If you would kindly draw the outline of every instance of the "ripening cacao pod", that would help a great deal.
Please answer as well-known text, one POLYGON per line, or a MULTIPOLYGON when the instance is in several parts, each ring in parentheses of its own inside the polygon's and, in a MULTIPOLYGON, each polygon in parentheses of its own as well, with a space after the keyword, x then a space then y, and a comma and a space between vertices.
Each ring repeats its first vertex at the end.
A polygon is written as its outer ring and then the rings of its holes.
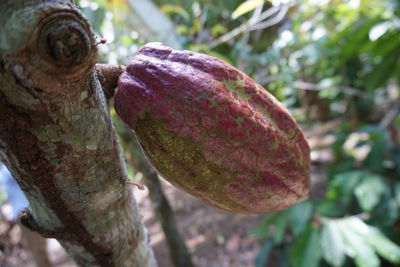
POLYGON ((122 120, 136 133, 147 157, 162 176, 176 186, 213 206, 223 210, 241 213, 262 213, 284 209, 307 197, 309 188, 309 147, 300 128, 285 108, 267 91, 248 76, 221 60, 204 54, 187 51, 176 51, 160 43, 150 43, 141 48, 135 55, 119 79, 118 88, 115 98, 115 110, 122 120))

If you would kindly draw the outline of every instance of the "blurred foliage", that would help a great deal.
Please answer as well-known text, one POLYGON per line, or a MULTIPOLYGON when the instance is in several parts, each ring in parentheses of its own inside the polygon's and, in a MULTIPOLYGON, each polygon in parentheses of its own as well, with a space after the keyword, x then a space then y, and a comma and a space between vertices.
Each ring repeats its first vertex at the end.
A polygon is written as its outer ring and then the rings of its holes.
MULTIPOLYGON (((287 210, 267 215, 257 228, 251 231, 261 240, 260 252, 255 259, 255 266, 290 266, 297 267, 328 266, 399 266, 400 262, 400 190, 400 103, 399 99, 400 63, 400 2, 396 0, 308 0, 300 1, 232 0, 228 1, 192 0, 153 0, 159 7, 176 25, 176 30, 183 47, 218 57, 234 65, 254 78, 286 105, 306 129, 323 128, 324 124, 334 123, 335 127, 323 133, 335 141, 326 147, 333 155, 333 159, 323 163, 327 173, 324 197, 314 197, 287 210)), ((108 40, 108 45, 99 46, 103 61, 113 63, 126 63, 129 58, 143 43, 151 41, 120 21, 109 7, 123 1, 101 0, 93 1, 81 0, 79 4, 98 34, 108 40)), ((319 158, 312 155, 313 162, 320 163, 319 158)))

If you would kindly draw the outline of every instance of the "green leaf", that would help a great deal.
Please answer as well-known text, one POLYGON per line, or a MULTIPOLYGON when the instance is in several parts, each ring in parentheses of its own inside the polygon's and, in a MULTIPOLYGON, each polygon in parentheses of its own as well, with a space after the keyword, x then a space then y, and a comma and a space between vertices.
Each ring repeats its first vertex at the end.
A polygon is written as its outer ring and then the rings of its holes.
POLYGON ((251 233, 259 237, 271 237, 275 244, 281 243, 285 234, 287 225, 288 224, 289 216, 288 210, 276 212, 264 217, 262 221, 259 226, 255 229, 250 230, 251 233), (271 228, 274 231, 270 231, 271 228))
POLYGON ((391 31, 386 34, 385 34, 375 42, 376 44, 373 51, 372 51, 375 57, 378 56, 384 56, 391 51, 400 45, 400 37, 398 33, 398 31, 394 30, 395 31, 391 31))
POLYGON ((395 199, 390 196, 390 190, 388 187, 387 189, 381 200, 377 206, 375 208, 373 212, 373 218, 372 218, 374 222, 379 223, 379 227, 383 228, 384 227, 393 227, 393 223, 394 225, 398 219, 400 214, 399 205, 395 199))
POLYGON ((359 52, 360 46, 369 41, 368 34, 370 30, 377 22, 381 21, 381 17, 376 17, 374 18, 370 18, 363 20, 358 21, 352 26, 352 30, 347 33, 346 39, 346 43, 341 47, 341 51, 340 60, 338 61, 338 65, 341 65, 346 62, 352 57, 359 52))
POLYGON ((233 63, 231 59, 223 55, 222 54, 212 50, 205 50, 207 51, 203 51, 207 54, 211 56, 217 57, 218 58, 232 65, 233 65, 233 63))
POLYGON ((319 240, 319 228, 310 225, 299 237, 296 241, 289 253, 290 257, 289 261, 292 267, 317 267, 321 257, 321 254, 319 240))
POLYGON ((273 240, 269 240, 263 244, 257 254, 255 258, 255 267, 262 267, 266 266, 270 253, 272 250, 274 244, 273 240))
POLYGON ((347 255, 355 259, 356 265, 359 267, 380 267, 380 261, 373 248, 365 240, 365 236, 359 234, 358 229, 365 229, 366 225, 363 221, 355 217, 349 217, 349 218, 338 220, 337 224, 339 231, 343 238, 347 255))
POLYGON ((181 16, 181 17, 187 21, 190 19, 190 15, 189 14, 185 9, 178 5, 166 4, 164 5, 163 5, 159 8, 166 14, 170 14, 168 15, 177 14, 181 16))
POLYGON ((360 267, 376 267, 380 266, 380 262, 376 252, 387 260, 395 264, 400 263, 400 247, 384 235, 378 228, 368 225, 357 217, 354 216, 338 220, 324 220, 324 227, 321 234, 321 243, 323 258, 329 263, 335 266, 340 266, 343 262, 344 253, 355 259, 356 265, 360 267))
POLYGON ((99 7, 98 9, 94 10, 89 7, 84 7, 86 8, 81 8, 81 11, 85 14, 86 18, 90 21, 91 25, 96 32, 101 32, 101 27, 105 19, 106 9, 105 11, 104 7, 99 7))
POLYGON ((360 183, 355 189, 354 193, 357 199, 360 206, 364 211, 368 212, 372 210, 379 202, 385 190, 385 185, 381 177, 377 175, 370 174, 366 176, 362 179, 360 183))
POLYGON ((383 163, 385 156, 385 142, 384 138, 380 137, 375 137, 371 138, 371 150, 365 160, 364 165, 368 167, 371 171, 378 172, 378 173, 384 171, 383 164, 383 163))
POLYGON ((287 247, 282 247, 284 248, 280 248, 280 252, 278 258, 276 262, 276 267, 285 267, 289 266, 289 260, 288 251, 287 247))
POLYGON ((186 25, 182 24, 180 24, 176 26, 176 29, 177 33, 182 34, 180 35, 185 35, 189 33, 189 29, 186 25))
POLYGON ((338 205, 337 201, 324 199, 325 200, 320 201, 316 201, 316 210, 320 215, 330 217, 340 217, 344 215, 346 213, 341 205, 338 205))
POLYGON ((297 236, 302 232, 309 222, 312 217, 313 213, 313 206, 312 202, 308 201, 304 201, 294 206, 290 209, 290 223, 292 231, 295 236, 297 236))
POLYGON ((273 224, 279 217, 281 213, 279 212, 275 212, 265 216, 260 223, 257 228, 249 230, 251 231, 249 232, 260 238, 266 237, 270 231, 268 227, 269 224, 273 224))
POLYGON ((366 239, 375 250, 380 255, 387 260, 393 263, 400 263, 400 247, 396 244, 390 240, 380 231, 376 228, 371 226, 369 226, 369 232, 367 236, 366 234, 366 239))
POLYGON ((323 258, 329 263, 334 266, 339 266, 343 265, 345 258, 345 246, 343 238, 338 231, 340 231, 336 221, 332 220, 328 220, 324 225, 322 229, 320 241, 321 245, 322 253, 323 258))
POLYGON ((380 87, 385 84, 387 80, 391 77, 395 70, 400 56, 399 49, 394 49, 389 53, 388 53, 378 65, 376 65, 368 75, 367 83, 369 91, 380 87))
POLYGON ((228 30, 224 25, 220 24, 217 24, 212 27, 211 32, 214 37, 219 35, 222 34, 226 33, 228 30))
POLYGON ((369 245, 384 258, 394 263, 400 263, 400 247, 394 243, 383 234, 380 230, 375 227, 365 224, 363 221, 356 217, 353 217, 346 219, 348 228, 355 232, 365 240, 368 245, 369 245))
POLYGON ((347 172, 343 172, 335 175, 332 181, 329 186, 329 189, 327 195, 328 199, 335 199, 339 200, 342 204, 348 204, 350 201, 353 194, 353 191, 360 181, 362 176, 365 174, 361 171, 349 171, 347 172))
POLYGON ((189 49, 193 51, 198 52, 204 53, 218 58, 232 65, 234 65, 231 59, 222 54, 212 50, 208 49, 208 48, 206 45, 202 44, 191 44, 190 46, 189 44, 189 49))
POLYGON ((232 19, 235 19, 253 10, 259 6, 264 3, 265 0, 247 0, 239 5, 233 12, 232 15, 232 19))
POLYGON ((285 234, 289 218, 289 213, 286 211, 282 211, 284 212, 280 212, 281 214, 278 218, 275 223, 275 231, 273 239, 274 239, 275 244, 277 244, 281 243, 285 234))
POLYGON ((400 204, 400 183, 396 183, 395 186, 395 199, 399 206, 400 204))
POLYGON ((260 238, 266 237, 270 231, 269 230, 267 226, 260 226, 258 227, 250 230, 250 233, 260 238))

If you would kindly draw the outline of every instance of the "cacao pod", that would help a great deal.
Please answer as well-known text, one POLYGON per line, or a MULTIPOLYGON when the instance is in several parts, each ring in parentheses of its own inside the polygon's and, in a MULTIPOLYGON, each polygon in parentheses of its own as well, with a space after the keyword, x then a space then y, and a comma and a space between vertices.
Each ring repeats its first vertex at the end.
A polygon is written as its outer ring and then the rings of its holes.
POLYGON ((307 197, 309 188, 309 147, 300 128, 285 108, 267 91, 248 76, 221 60, 204 54, 187 51, 176 51, 160 43, 148 43, 137 52, 119 79, 117 92, 115 96, 115 110, 120 117, 136 134, 147 157, 161 175, 171 183, 198 198, 219 209, 240 213, 263 213, 284 209, 307 197))

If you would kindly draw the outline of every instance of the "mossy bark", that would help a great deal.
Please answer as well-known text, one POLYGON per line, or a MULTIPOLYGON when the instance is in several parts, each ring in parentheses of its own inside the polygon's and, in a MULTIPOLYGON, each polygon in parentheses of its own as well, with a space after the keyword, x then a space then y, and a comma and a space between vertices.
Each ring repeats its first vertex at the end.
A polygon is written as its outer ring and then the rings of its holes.
POLYGON ((156 266, 153 253, 148 243, 146 231, 140 219, 134 198, 126 184, 127 174, 106 102, 94 66, 97 56, 95 41, 90 27, 71 1, 66 0, 44 1, 9 1, 0 2, 0 107, 0 155, 25 193, 30 203, 29 209, 21 218, 25 225, 47 237, 56 237, 79 266, 156 266))

